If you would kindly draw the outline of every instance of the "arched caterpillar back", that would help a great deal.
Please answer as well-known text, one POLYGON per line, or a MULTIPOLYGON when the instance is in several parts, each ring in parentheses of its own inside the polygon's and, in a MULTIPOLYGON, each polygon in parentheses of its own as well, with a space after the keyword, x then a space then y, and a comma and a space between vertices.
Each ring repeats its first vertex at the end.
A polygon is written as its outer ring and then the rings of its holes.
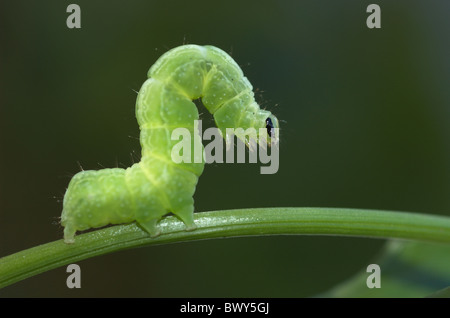
POLYGON ((174 163, 171 158, 171 150, 178 141, 171 140, 171 131, 176 128, 185 127, 191 132, 192 144, 196 141, 201 143, 200 137, 194 127, 194 122, 199 116, 193 100, 201 98, 204 105, 214 117, 217 126, 225 138, 227 128, 256 128, 278 128, 278 120, 268 111, 262 110, 255 101, 251 85, 240 68, 230 56, 223 51, 213 46, 184 45, 173 49, 161 56, 148 72, 148 80, 143 83, 138 95, 136 105, 136 115, 140 128, 140 141, 142 148, 142 160, 126 169, 115 168, 80 172, 73 177, 64 196, 61 223, 64 227, 64 239, 66 243, 74 243, 75 232, 112 224, 128 223, 135 221, 152 236, 159 235, 157 223, 166 214, 171 212, 184 222, 188 231, 196 228, 193 220, 194 204, 193 197, 198 179, 204 168, 204 161, 200 163, 174 163))

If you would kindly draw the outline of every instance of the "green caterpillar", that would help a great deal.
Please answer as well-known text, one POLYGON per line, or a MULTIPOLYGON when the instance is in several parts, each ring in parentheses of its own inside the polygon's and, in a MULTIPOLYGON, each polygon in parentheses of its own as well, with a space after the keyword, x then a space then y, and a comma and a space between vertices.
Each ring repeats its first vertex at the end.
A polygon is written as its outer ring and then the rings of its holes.
POLYGON ((190 131, 193 145, 195 137, 199 141, 200 137, 194 126, 194 121, 200 116, 193 100, 201 98, 204 105, 214 117, 217 126, 224 137, 229 138, 225 134, 226 128, 265 128, 268 132, 268 145, 273 135, 274 128, 278 128, 278 120, 268 111, 260 109, 259 105, 255 102, 252 87, 240 68, 230 56, 223 51, 212 46, 184 45, 168 51, 150 68, 147 79, 139 91, 136 104, 136 115, 140 128, 140 142, 142 149, 142 160, 126 169, 113 168, 94 171, 81 171, 73 177, 64 196, 61 223, 64 228, 64 242, 73 244, 75 232, 112 224, 129 223, 135 221, 153 237, 161 234, 156 224, 164 215, 171 212, 185 223, 187 231, 195 229, 193 217, 194 207, 193 197, 198 179, 204 168, 204 160, 199 163, 176 163, 171 160, 171 149, 177 141, 171 140, 171 131, 176 128, 184 127, 190 131))

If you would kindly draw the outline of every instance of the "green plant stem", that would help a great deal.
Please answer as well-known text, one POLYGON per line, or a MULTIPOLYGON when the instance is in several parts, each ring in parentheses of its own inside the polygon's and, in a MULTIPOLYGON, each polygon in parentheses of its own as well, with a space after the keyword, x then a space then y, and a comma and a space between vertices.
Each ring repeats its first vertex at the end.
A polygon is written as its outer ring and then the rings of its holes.
POLYGON ((130 248, 207 239, 246 236, 277 235, 330 235, 384 238, 395 238, 450 243, 450 217, 413 213, 356 209, 316 208, 257 208, 247 209, 194 213, 197 230, 186 232, 183 223, 173 216, 166 217, 159 224, 162 234, 153 239, 135 223, 109 227, 76 236, 75 243, 69 245, 60 240, 38 246, 4 257, 0 259, 0 288, 49 270, 96 256, 130 248))

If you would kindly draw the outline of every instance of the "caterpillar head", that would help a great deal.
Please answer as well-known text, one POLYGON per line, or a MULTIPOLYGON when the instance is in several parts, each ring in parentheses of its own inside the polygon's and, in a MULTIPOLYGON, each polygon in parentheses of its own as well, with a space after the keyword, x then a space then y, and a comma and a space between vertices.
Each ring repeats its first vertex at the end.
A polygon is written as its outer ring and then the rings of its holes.
MULTIPOLYGON (((255 114, 253 119, 251 123, 251 127, 255 128, 256 134, 257 135, 252 137, 255 138, 256 144, 254 141, 253 145, 248 139, 239 138, 246 142, 247 146, 251 149, 257 144, 262 147, 269 147, 273 146, 278 145, 279 135, 279 122, 276 116, 273 115, 270 111, 264 110, 258 110, 255 114)), ((244 138, 247 136, 243 136, 244 138)))
POLYGON ((270 114, 266 119, 265 121, 268 138, 267 141, 268 146, 271 146, 272 142, 273 139, 275 145, 276 143, 277 145, 279 138, 279 124, 278 120, 274 115, 270 113, 270 114))
POLYGON ((233 123, 235 127, 229 128, 226 129, 226 137, 227 145, 232 144, 231 139, 235 136, 243 142, 249 149, 251 151, 255 150, 258 145, 265 148, 278 145, 279 133, 279 121, 270 111, 262 110, 258 108, 257 110, 247 111, 233 123))

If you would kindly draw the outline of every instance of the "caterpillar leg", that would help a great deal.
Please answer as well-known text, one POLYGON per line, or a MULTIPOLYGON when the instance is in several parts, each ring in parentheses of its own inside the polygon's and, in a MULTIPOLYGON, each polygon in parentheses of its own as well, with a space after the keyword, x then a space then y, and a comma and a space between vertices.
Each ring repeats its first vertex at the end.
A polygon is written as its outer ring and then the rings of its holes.
POLYGON ((156 237, 160 235, 161 233, 160 229, 157 226, 159 219, 150 219, 152 220, 142 221, 138 221, 139 225, 144 228, 144 230, 148 232, 149 233, 151 237, 156 237))
POLYGON ((75 241, 74 237, 76 232, 76 230, 73 226, 67 225, 66 225, 64 229, 64 242, 67 244, 73 244, 75 241))
POLYGON ((196 229, 197 227, 194 222, 193 211, 194 213, 194 207, 192 206, 189 206, 176 210, 173 211, 174 214, 185 223, 187 231, 191 231, 196 229))

